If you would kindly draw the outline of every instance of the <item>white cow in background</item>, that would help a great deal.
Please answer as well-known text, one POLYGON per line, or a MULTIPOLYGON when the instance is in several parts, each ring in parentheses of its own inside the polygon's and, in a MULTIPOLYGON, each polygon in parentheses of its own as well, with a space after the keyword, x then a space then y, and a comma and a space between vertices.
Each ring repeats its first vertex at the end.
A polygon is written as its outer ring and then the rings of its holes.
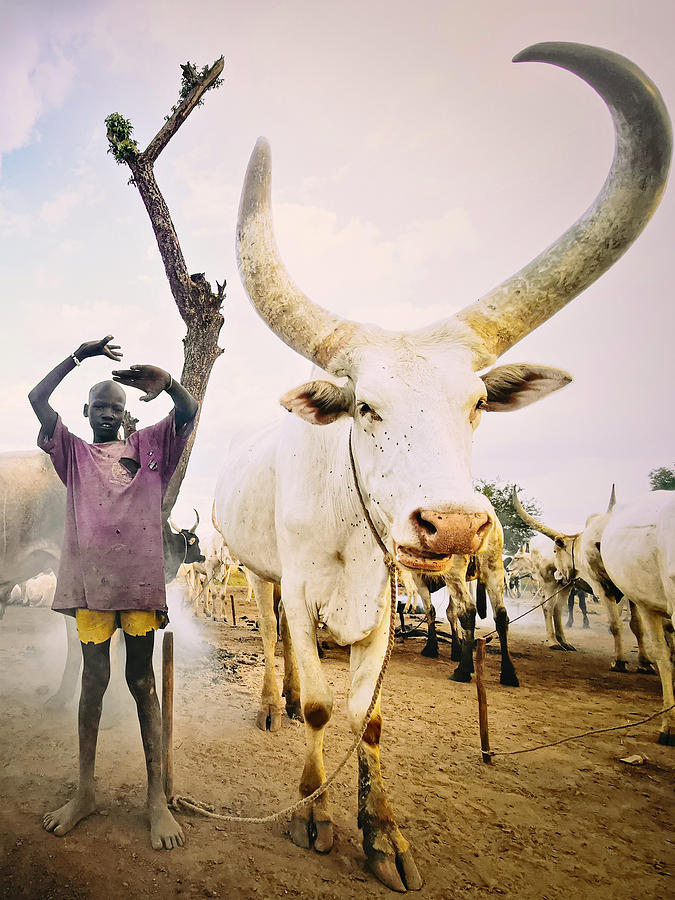
POLYGON ((546 641, 549 649, 554 650, 573 651, 577 649, 567 640, 562 620, 563 612, 567 610, 567 602, 574 587, 560 582, 556 577, 556 564, 553 547, 550 541, 542 536, 537 536, 530 543, 529 552, 521 548, 514 555, 508 571, 519 577, 530 576, 537 586, 536 600, 542 604, 546 633, 546 641))
MULTIPOLYGON (((675 608, 675 491, 653 491, 637 502, 616 505, 603 531, 600 550, 603 564, 612 582, 632 601, 638 605, 649 630, 653 657, 658 667, 661 683, 664 708, 672 706, 675 702, 673 687, 673 666, 675 662, 675 630, 672 619, 675 608)), ((664 714, 658 739, 659 743, 675 746, 675 709, 664 714)))
MULTIPOLYGON (((584 530, 575 534, 565 534, 539 522, 524 510, 514 490, 512 499, 517 512, 526 523, 552 541, 551 548, 556 571, 561 585, 582 578, 604 605, 608 615, 610 631, 614 640, 615 658, 611 667, 612 671, 627 672, 628 658, 624 647, 620 611, 621 592, 611 580, 602 562, 600 548, 604 530, 611 519, 611 513, 615 503, 615 495, 613 487, 607 512, 594 514, 588 517, 584 530)), ((649 673, 654 672, 644 643, 644 631, 640 615, 629 597, 630 625, 638 644, 638 672, 649 673)), ((547 558, 551 555, 546 550, 547 558)))
POLYGON ((56 587, 56 575, 51 571, 47 573, 42 573, 14 587, 10 595, 10 603, 18 603, 22 605, 34 607, 51 607, 56 587))
MULTIPOLYGON (((558 311, 613 264, 644 227, 664 190, 671 150, 670 122, 656 87, 636 66, 614 53, 576 44, 542 44, 523 52, 516 59, 548 61, 577 73, 599 92, 612 112, 617 138, 615 155, 606 184, 588 210, 563 236, 525 268, 481 299, 440 323, 405 333, 346 321, 311 301, 293 284, 277 253, 271 221, 269 146, 259 140, 250 161, 240 207, 237 248, 240 271, 248 295, 262 318, 280 338, 323 370, 312 381, 287 392, 281 402, 292 413, 281 426, 250 437, 230 453, 216 490, 216 514, 229 548, 256 577, 262 631, 273 618, 273 589, 279 583, 298 665, 307 750, 299 791, 305 798, 324 782, 323 735, 332 710, 332 692, 319 663, 316 645, 316 624, 324 623, 338 643, 350 646, 349 718, 352 729, 363 736, 359 744, 358 820, 368 865, 382 882, 394 890, 420 889, 422 882, 409 845, 397 827, 380 773, 380 698, 365 723, 388 642, 388 573, 376 533, 397 565, 419 572, 445 572, 453 556, 477 553, 492 523, 489 503, 472 489, 471 442, 483 411, 512 411, 568 384, 568 373, 536 365, 507 365, 476 374, 558 311)), ((293 814, 290 835, 298 845, 328 852, 334 841, 328 793, 293 814)))

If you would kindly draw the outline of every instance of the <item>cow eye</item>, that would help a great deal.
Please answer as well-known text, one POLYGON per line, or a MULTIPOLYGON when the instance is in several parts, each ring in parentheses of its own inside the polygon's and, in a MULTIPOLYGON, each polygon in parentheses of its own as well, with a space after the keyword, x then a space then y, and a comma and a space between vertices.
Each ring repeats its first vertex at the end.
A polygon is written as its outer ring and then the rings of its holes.
POLYGON ((368 417, 373 421, 382 421, 382 418, 373 410, 371 406, 364 402, 358 404, 358 410, 360 415, 365 418, 368 417))
POLYGON ((196 538, 192 538, 188 540, 189 545, 193 545, 195 542, 196 538))
POLYGON ((476 411, 480 411, 486 409, 488 404, 487 403, 487 398, 482 398, 480 399, 479 399, 475 407, 476 411))

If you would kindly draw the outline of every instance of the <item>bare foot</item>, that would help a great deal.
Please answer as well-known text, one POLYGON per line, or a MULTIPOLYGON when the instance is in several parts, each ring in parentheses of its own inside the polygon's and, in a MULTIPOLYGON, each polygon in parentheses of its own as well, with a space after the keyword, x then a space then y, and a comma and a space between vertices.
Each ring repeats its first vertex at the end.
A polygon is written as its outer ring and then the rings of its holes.
POLYGON ((66 834, 81 820, 95 811, 96 807, 94 796, 90 794, 81 794, 77 793, 73 799, 55 811, 44 815, 43 824, 44 829, 58 836, 62 836, 66 834))
POLYGON ((169 811, 165 803, 163 806, 150 807, 149 812, 152 847, 157 850, 165 849, 170 850, 174 848, 183 846, 184 840, 184 834, 180 826, 169 811))

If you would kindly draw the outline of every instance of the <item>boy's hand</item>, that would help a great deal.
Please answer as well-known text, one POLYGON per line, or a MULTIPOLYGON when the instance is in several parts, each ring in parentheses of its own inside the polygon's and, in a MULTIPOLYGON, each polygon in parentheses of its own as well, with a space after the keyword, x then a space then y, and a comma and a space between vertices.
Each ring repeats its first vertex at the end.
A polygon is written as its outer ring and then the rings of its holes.
POLYGON ((147 392, 139 398, 143 401, 149 401, 155 398, 171 384, 171 375, 160 368, 149 365, 133 365, 127 370, 114 370, 112 373, 114 381, 147 392))
POLYGON ((119 345, 110 344, 109 342, 114 339, 111 334, 98 341, 91 341, 81 344, 74 354, 81 362, 84 359, 100 355, 104 355, 115 361, 119 361, 123 356, 119 345))

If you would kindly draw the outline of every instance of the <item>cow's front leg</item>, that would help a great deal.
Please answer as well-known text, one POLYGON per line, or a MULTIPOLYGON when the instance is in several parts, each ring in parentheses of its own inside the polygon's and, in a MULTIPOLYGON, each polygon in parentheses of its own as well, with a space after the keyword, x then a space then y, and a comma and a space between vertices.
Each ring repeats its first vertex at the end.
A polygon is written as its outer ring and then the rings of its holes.
POLYGON ((256 576, 252 575, 258 612, 259 626, 263 646, 265 670, 260 704, 256 718, 256 724, 263 731, 268 728, 272 733, 277 731, 281 728, 282 705, 281 696, 276 678, 275 655, 277 636, 277 624, 275 615, 273 594, 274 586, 256 576))
MULTIPOLYGON (((661 682, 663 707, 667 709, 675 703, 675 698, 673 682, 673 659, 675 648, 672 621, 670 617, 643 607, 645 618, 649 628, 652 645, 653 656, 656 661, 661 682)), ((658 743, 675 747, 675 711, 670 709, 662 716, 661 727, 658 737, 658 743)))
MULTIPOLYGON (((382 722, 379 697, 358 749, 359 784, 358 791, 358 823, 363 835, 363 847, 368 865, 378 879, 391 889, 401 892, 420 889, 423 883, 408 842, 400 832, 385 792, 380 767, 380 738, 382 722)), ((382 621, 367 639, 352 646, 350 660, 351 681, 348 707, 352 729, 356 734, 360 731, 373 694, 386 649, 390 617, 385 613, 382 621)))
POLYGON ((503 597, 504 591, 504 573, 501 553, 502 547, 501 543, 497 546, 498 552, 489 557, 479 558, 479 577, 485 585, 491 604, 496 628, 500 642, 501 658, 500 681, 501 685, 519 686, 519 680, 508 649, 508 628, 509 620, 503 597))
MULTIPOLYGON (((323 758, 323 743, 325 727, 332 712, 332 692, 323 673, 317 650, 316 632, 317 622, 309 617, 303 602, 296 610, 286 604, 286 616, 298 666, 302 713, 305 724, 306 750, 305 761, 300 783, 300 795, 304 798, 314 792, 325 780, 325 770, 323 758)), ((334 837, 328 790, 313 801, 305 805, 292 815, 290 830, 291 838, 296 845, 306 848, 314 847, 317 852, 326 853, 332 848, 334 837)))
POLYGON ((418 588, 418 592, 424 606, 427 623, 427 640, 424 647, 420 654, 429 658, 438 658, 439 654, 438 641, 436 627, 436 622, 435 609, 431 600, 430 590, 423 582, 418 588))

